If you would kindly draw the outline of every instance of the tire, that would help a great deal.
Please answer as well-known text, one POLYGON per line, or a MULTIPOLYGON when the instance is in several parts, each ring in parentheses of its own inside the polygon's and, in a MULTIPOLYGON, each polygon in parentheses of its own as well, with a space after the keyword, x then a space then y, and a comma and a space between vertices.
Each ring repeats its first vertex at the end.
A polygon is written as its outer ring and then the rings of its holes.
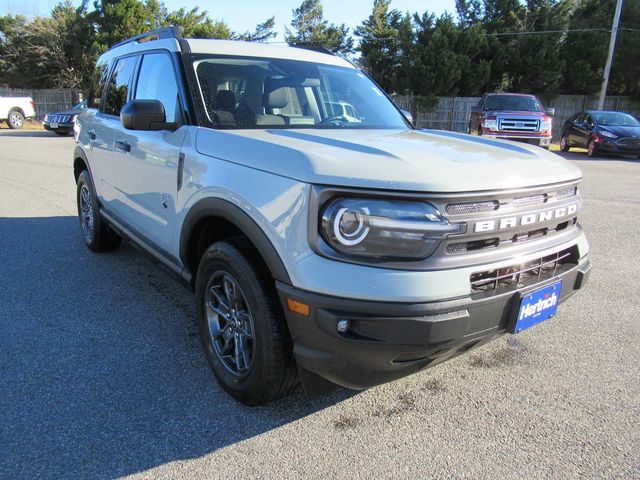
POLYGON ((594 141, 593 140, 589 140, 587 147, 587 154, 589 157, 593 157, 597 155, 598 153, 598 148, 594 141))
POLYGON ((560 150, 563 152, 569 152, 570 148, 569 142, 568 141, 565 135, 562 135, 560 142, 560 150))
POLYGON ((10 110, 8 116, 7 121, 7 125, 12 129, 22 129, 24 125, 24 121, 25 119, 23 115, 20 111, 16 110, 10 110))
POLYGON ((90 178, 88 173, 85 169, 79 176, 77 184, 77 203, 79 223, 82 237, 87 247, 94 252, 102 252, 114 250, 121 244, 121 237, 114 232, 100 215, 96 195, 90 178))
POLYGON ((70 132, 68 131, 55 131, 56 134, 60 136, 68 136, 70 132))
POLYGON ((272 277, 253 246, 244 237, 235 237, 212 244, 203 255, 197 272, 196 293, 199 332, 210 367, 222 388, 233 397, 246 405, 260 405, 289 394, 297 384, 297 369, 292 351, 292 345, 272 277), (235 302, 230 300, 229 291, 235 292, 235 302))

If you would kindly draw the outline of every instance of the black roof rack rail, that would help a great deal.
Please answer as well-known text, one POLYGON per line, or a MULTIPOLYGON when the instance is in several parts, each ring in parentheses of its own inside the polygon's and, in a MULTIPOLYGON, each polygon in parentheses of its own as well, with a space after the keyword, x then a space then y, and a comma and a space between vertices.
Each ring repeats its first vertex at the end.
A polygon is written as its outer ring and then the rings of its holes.
POLYGON ((308 42, 304 43, 301 43, 290 46, 297 48, 313 51, 330 55, 338 56, 328 48, 322 44, 314 42, 308 42))
POLYGON ((158 37, 155 39, 159 39, 176 38, 181 44, 180 40, 184 40, 183 39, 180 28, 176 26, 172 26, 164 28, 156 29, 151 31, 145 32, 122 41, 112 46, 111 49, 125 45, 129 43, 135 42, 152 37, 158 37))

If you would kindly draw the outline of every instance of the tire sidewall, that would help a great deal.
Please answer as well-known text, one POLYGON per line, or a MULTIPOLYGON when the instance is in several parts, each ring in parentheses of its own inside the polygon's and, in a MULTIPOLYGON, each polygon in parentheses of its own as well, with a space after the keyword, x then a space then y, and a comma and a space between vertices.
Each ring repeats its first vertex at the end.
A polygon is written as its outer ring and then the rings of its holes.
POLYGON ((265 297, 266 293, 264 289, 248 261, 244 257, 235 247, 225 242, 213 244, 204 254, 198 270, 196 284, 196 292, 198 327, 207 358, 216 377, 225 390, 240 400, 250 400, 259 396, 266 384, 267 370, 272 361, 270 357, 272 349, 268 322, 273 314, 265 297), (233 276, 242 290, 252 315, 254 326, 254 357, 251 371, 245 377, 239 378, 232 375, 221 362, 214 350, 208 324, 205 305, 206 290, 210 277, 220 270, 227 272, 233 276))
POLYGON ((20 112, 16 110, 13 110, 9 112, 7 123, 8 123, 10 128, 15 129, 19 129, 23 128, 25 119, 21 112, 20 112), (21 118, 21 122, 19 125, 15 125, 12 120, 14 116, 19 116, 20 120, 21 118))
POLYGON ((94 250, 98 249, 98 239, 100 232, 99 209, 94 189, 93 190, 91 180, 87 171, 85 169, 78 178, 77 187, 77 193, 76 197, 77 201, 78 218, 81 236, 84 242, 89 249, 94 250), (92 240, 88 241, 84 234, 82 223, 81 208, 81 191, 83 186, 86 185, 89 191, 91 204, 93 211, 94 220, 92 240))

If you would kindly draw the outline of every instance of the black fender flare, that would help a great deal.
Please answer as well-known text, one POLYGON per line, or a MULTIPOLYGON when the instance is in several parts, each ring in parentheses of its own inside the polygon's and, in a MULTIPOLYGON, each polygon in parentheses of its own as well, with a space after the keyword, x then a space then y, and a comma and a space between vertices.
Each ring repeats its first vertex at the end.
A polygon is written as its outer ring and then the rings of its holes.
MULTIPOLYGON (((194 227, 204 218, 213 216, 222 218, 236 226, 254 245, 265 262, 275 280, 291 285, 289 275, 280 256, 266 234, 251 217, 251 216, 234 204, 221 198, 210 197, 199 200, 190 208, 181 229, 180 240, 180 259, 183 265, 188 265, 188 241, 194 227)), ((195 272, 190 273, 195 277, 195 272)))

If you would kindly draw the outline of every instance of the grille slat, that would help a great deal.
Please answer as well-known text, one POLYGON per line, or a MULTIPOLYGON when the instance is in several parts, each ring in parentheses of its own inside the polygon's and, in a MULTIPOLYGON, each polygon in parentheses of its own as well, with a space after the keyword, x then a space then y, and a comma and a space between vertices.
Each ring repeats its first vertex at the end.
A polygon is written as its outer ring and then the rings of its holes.
POLYGON ((554 277, 578 264, 578 255, 576 247, 572 247, 553 254, 524 263, 501 268, 474 273, 470 275, 470 285, 472 294, 483 294, 492 293, 506 289, 514 289, 535 284, 554 277))
POLYGON ((540 120, 533 120, 529 118, 520 118, 504 117, 498 119, 498 129, 501 131, 530 132, 538 132, 540 127, 540 120))

